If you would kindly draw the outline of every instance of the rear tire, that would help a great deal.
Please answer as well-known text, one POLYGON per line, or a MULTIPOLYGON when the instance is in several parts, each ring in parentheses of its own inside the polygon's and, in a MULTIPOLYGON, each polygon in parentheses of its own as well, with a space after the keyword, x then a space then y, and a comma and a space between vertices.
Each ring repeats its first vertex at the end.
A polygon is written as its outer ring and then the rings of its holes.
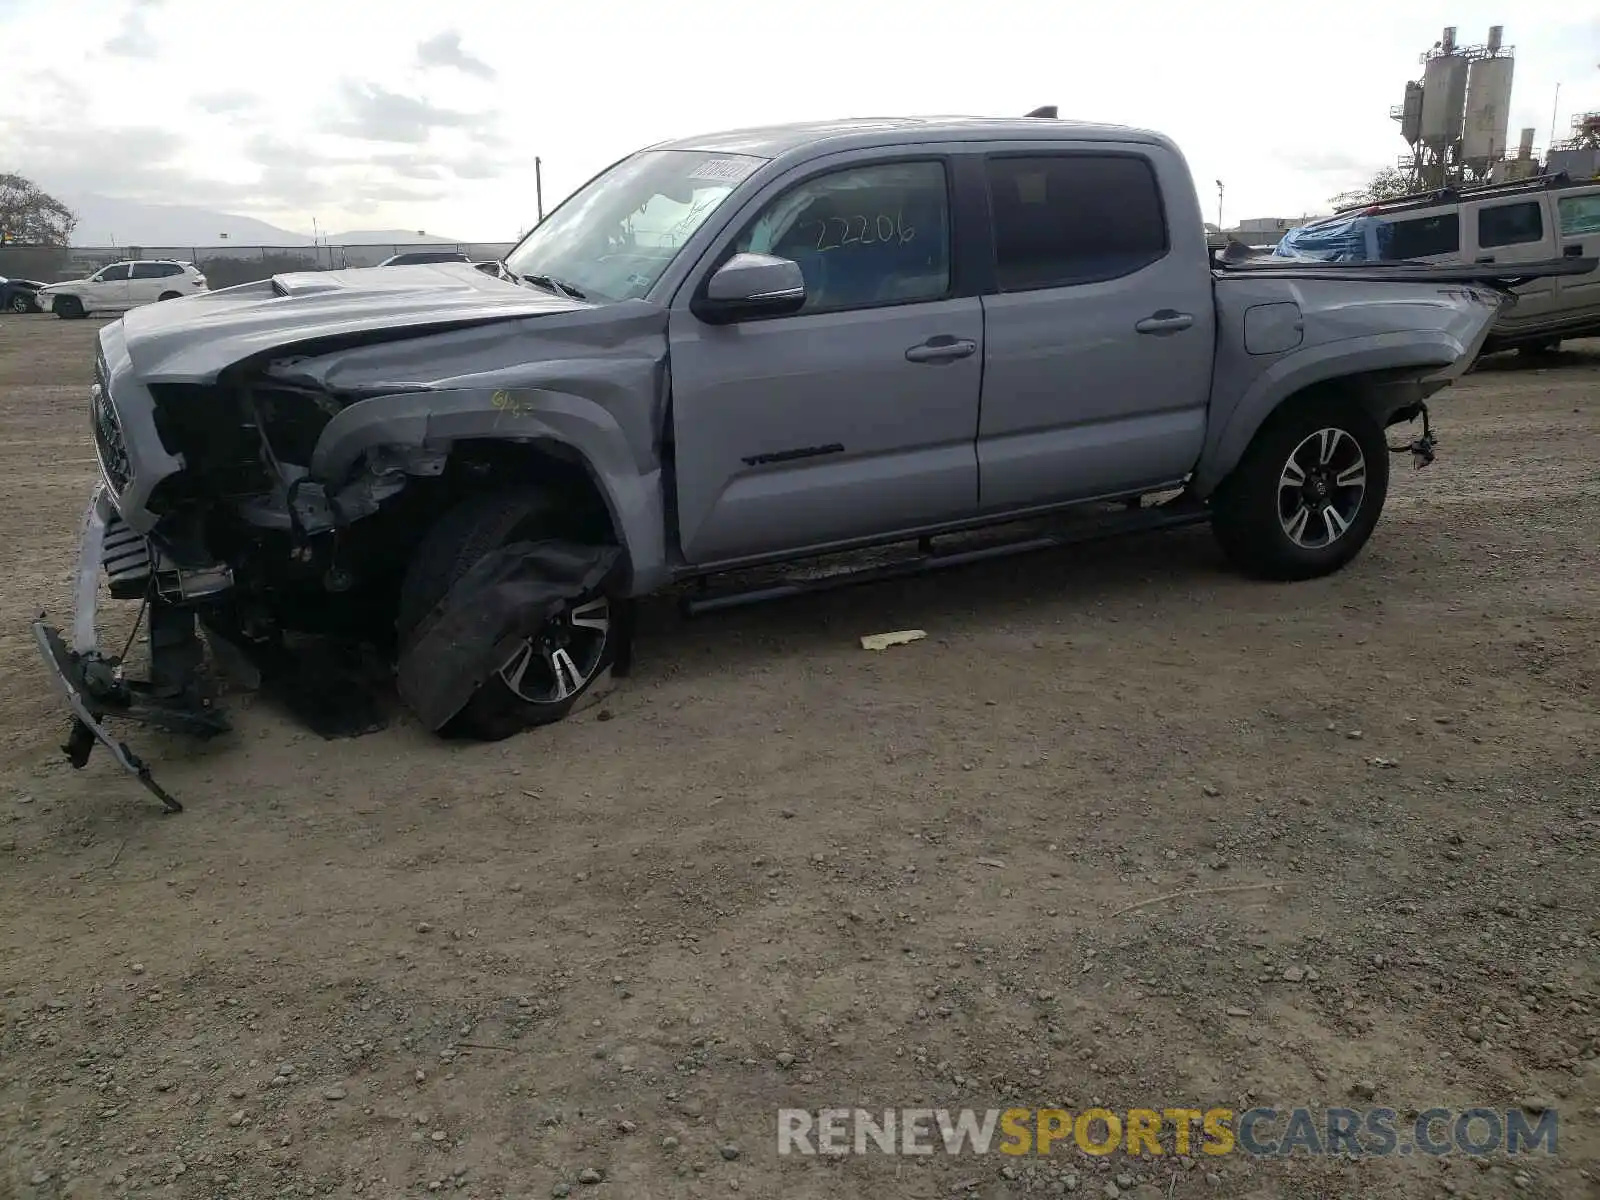
MULTIPOLYGON (((524 730, 561 721, 614 662, 622 639, 620 600, 600 592, 578 598, 507 660, 498 673, 482 683, 465 706, 439 731, 445 736, 497 742, 524 730)), ((424 536, 402 582, 396 623, 402 646, 450 590, 483 556, 512 542, 556 536, 560 510, 552 497, 537 489, 516 487, 471 498, 443 515, 424 536)))
POLYGON ((1368 541, 1381 515, 1389 480, 1389 456, 1383 432, 1374 419, 1354 402, 1331 397, 1292 403, 1271 416, 1258 432, 1238 465, 1213 496, 1213 532, 1226 555, 1237 568, 1253 577, 1283 581, 1304 580, 1332 574, 1350 562, 1368 541))
POLYGON ((60 296, 53 301, 52 309, 59 319, 82 319, 88 315, 80 299, 74 296, 60 296))

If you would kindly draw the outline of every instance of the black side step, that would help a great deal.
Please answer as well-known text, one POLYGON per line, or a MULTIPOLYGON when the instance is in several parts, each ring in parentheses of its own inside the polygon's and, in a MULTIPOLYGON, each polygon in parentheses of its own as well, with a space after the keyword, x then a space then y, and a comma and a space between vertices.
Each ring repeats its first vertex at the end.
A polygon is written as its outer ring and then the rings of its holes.
POLYGON ((1205 523, 1212 519, 1209 507, 1183 497, 1158 506, 1132 510, 1072 528, 981 547, 932 552, 930 538, 921 539, 922 552, 908 558, 814 578, 792 579, 748 589, 703 593, 683 598, 682 611, 688 616, 785 599, 855 585, 914 576, 976 563, 1102 540, 1205 523))

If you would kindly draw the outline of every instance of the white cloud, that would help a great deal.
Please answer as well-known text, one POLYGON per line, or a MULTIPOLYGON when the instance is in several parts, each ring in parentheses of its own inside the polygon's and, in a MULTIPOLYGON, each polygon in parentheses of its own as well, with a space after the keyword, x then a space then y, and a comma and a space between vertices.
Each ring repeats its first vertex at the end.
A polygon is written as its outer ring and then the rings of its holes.
POLYGON ((1511 131, 1530 124, 1547 140, 1556 82, 1561 82, 1560 134, 1572 112, 1600 107, 1600 19, 1575 17, 1569 0, 1527 0, 1513 13, 1499 0, 1416 6, 1349 0, 1337 10, 1246 0, 1221 8, 1167 0, 1095 8, 1022 0, 978 10, 923 0, 814 0, 792 12, 727 0, 685 0, 679 6, 529 5, 519 0, 453 0, 444 30, 434 0, 328 4, 326 0, 274 0, 241 29, 228 8, 199 0, 12 0, 0 4, 0 40, 14 65, 0 126, 0 163, 56 188, 245 211, 303 231, 378 224, 487 240, 508 238, 534 220, 533 157, 543 159, 546 206, 642 143, 733 126, 840 116, 928 112, 1018 114, 1051 102, 1066 116, 1160 129, 1176 138, 1194 171, 1207 220, 1215 219, 1215 179, 1224 180, 1226 217, 1303 215, 1395 160, 1406 148, 1387 112, 1448 20, 1464 41, 1480 41, 1495 22, 1518 51, 1511 131))
POLYGON ((496 75, 494 69, 481 59, 463 50, 460 34, 454 31, 446 31, 420 43, 417 49, 417 61, 424 67, 436 67, 453 68, 465 74, 482 79, 493 79, 496 75))

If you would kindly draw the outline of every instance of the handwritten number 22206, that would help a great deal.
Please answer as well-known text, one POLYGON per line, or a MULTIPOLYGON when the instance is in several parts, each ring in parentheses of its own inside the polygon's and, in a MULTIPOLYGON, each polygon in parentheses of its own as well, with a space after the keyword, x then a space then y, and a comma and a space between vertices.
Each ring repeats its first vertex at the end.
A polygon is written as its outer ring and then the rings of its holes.
POLYGON ((915 238, 915 228, 904 223, 902 214, 881 213, 874 216, 861 214, 845 217, 836 217, 810 222, 818 228, 815 250, 822 252, 854 244, 890 243, 904 245, 915 238))

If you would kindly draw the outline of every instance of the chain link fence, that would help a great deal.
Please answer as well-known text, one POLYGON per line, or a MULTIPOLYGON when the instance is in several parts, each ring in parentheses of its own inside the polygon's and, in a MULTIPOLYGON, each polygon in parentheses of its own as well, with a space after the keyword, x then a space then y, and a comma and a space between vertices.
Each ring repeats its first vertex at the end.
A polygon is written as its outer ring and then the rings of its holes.
POLYGON ((475 261, 501 259, 516 243, 499 243, 279 246, 232 246, 56 247, 0 246, 0 277, 30 279, 48 283, 83 278, 111 263, 133 259, 162 259, 193 263, 205 275, 212 290, 260 280, 287 272, 328 270, 375 266, 394 254, 424 251, 458 251, 475 261))

